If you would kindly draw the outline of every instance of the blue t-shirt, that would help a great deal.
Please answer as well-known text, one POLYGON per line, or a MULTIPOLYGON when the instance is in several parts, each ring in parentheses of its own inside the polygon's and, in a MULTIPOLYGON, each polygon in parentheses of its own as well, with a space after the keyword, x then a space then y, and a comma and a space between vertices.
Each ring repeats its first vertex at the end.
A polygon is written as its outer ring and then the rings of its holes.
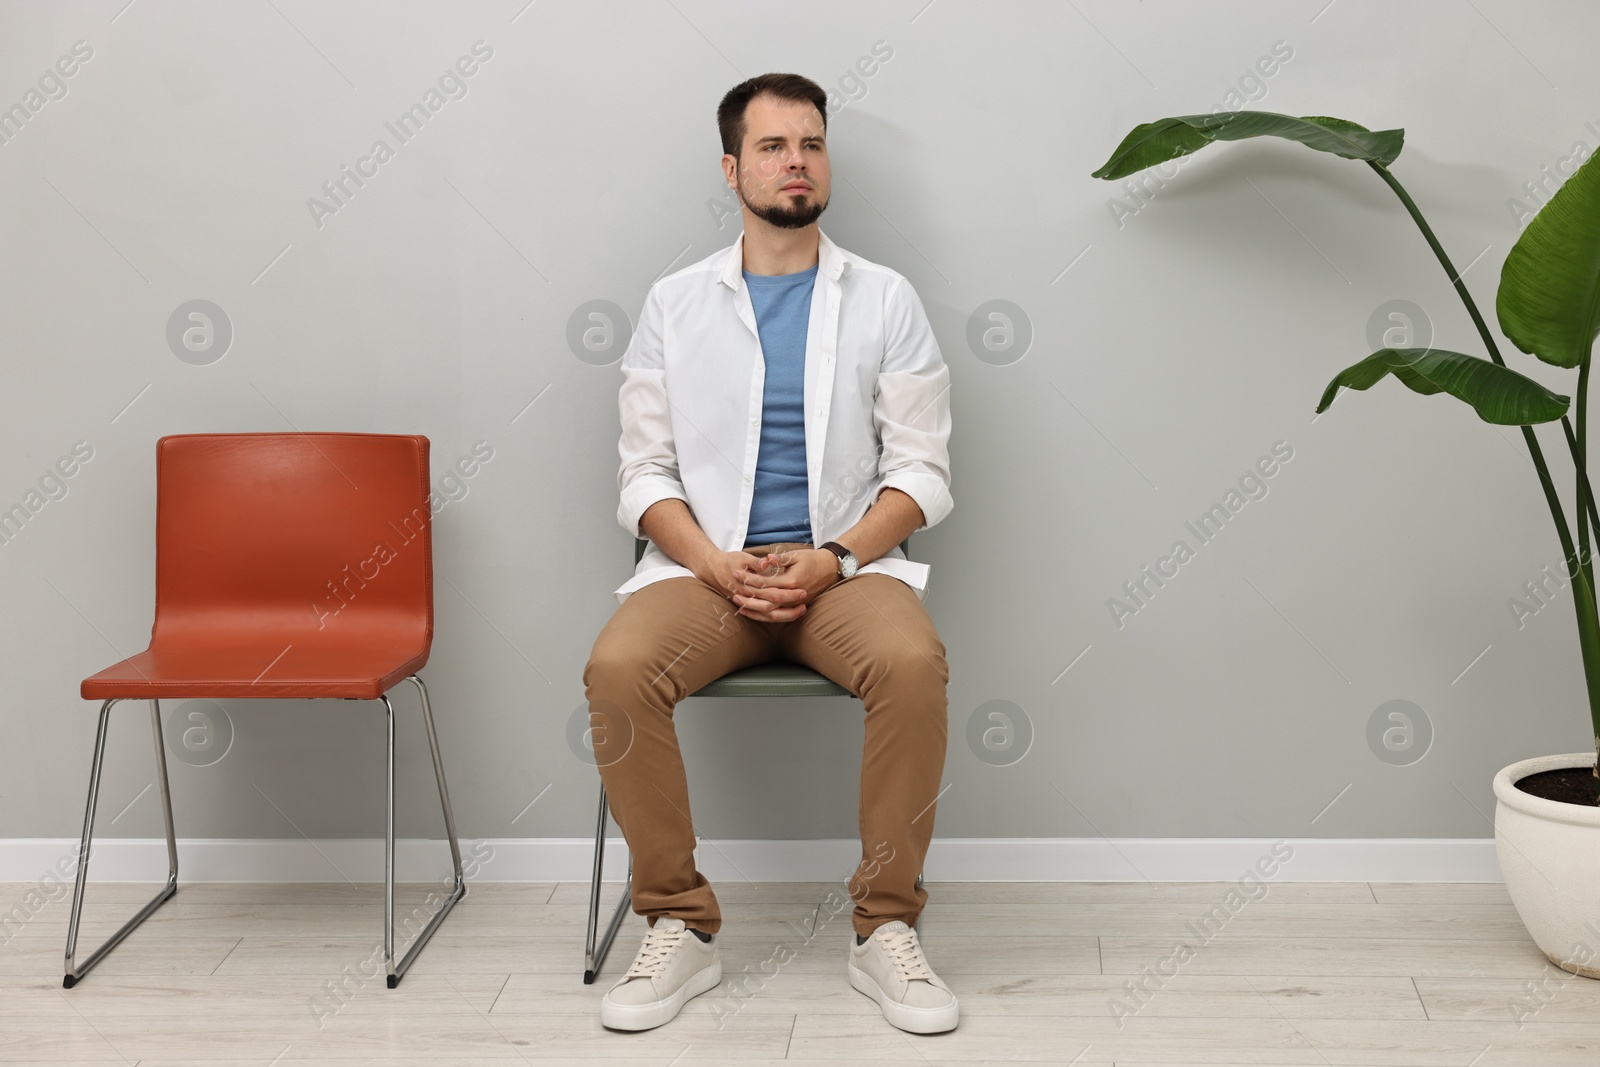
POLYGON ((772 276, 742 272, 753 304, 765 368, 759 447, 749 525, 744 547, 779 542, 811 542, 804 418, 804 384, 805 354, 811 301, 817 270, 816 265, 801 272, 772 276))

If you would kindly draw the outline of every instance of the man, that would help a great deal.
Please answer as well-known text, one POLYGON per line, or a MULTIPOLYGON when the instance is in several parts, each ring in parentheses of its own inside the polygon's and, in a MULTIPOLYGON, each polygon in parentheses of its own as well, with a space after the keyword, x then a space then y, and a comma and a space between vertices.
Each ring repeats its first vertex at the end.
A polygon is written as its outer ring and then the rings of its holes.
POLYGON ((677 701, 732 670, 781 657, 809 666, 862 698, 867 718, 859 800, 862 860, 849 883, 855 939, 846 966, 851 985, 878 1002, 888 1022, 909 1032, 942 1032, 958 1024, 957 998, 927 964, 914 928, 928 895, 917 882, 932 834, 947 739, 946 652, 923 605, 928 567, 905 560, 899 542, 949 514, 949 376, 917 295, 902 275, 838 248, 816 226, 831 194, 824 91, 794 74, 767 74, 735 86, 718 106, 724 176, 742 204, 743 234, 732 246, 654 283, 622 363, 619 522, 651 543, 633 578, 615 592, 621 605, 599 635, 584 673, 597 765, 633 859, 633 908, 651 923, 633 966, 601 1001, 602 1024, 637 1031, 668 1022, 688 999, 720 984, 720 913, 713 889, 693 863, 697 839, 672 714, 677 701))

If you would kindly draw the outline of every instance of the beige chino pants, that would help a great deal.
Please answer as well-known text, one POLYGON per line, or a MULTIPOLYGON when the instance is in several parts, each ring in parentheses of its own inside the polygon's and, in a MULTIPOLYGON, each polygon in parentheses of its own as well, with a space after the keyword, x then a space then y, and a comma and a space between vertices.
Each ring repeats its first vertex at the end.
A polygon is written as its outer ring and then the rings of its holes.
MULTIPOLYGON (((633 911, 648 918, 676 917, 707 933, 718 933, 722 919, 713 888, 694 863, 696 836, 690 813, 687 780, 673 721, 674 708, 685 696, 734 669, 783 658, 809 667, 860 696, 866 715, 858 818, 863 857, 849 882, 854 930, 863 936, 896 918, 914 926, 928 897, 917 883, 931 839, 946 752, 948 719, 946 650, 915 590, 890 575, 875 573, 840 581, 807 603, 806 613, 789 622, 771 623, 740 616, 731 600, 696 577, 680 576, 648 584, 630 595, 601 630, 583 675, 590 712, 593 749, 613 814, 633 857, 633 911)), ((780 543, 745 549, 758 556, 810 544, 780 543)))

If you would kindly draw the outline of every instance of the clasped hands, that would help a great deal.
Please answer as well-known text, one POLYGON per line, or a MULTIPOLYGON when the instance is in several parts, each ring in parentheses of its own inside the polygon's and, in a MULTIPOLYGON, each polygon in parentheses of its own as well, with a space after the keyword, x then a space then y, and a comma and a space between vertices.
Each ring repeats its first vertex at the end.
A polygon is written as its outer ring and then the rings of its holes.
POLYGON ((700 578, 734 602, 740 615, 756 621, 787 622, 804 615, 808 601, 839 581, 837 556, 829 549, 796 549, 759 556, 745 551, 717 552, 707 557, 700 578))

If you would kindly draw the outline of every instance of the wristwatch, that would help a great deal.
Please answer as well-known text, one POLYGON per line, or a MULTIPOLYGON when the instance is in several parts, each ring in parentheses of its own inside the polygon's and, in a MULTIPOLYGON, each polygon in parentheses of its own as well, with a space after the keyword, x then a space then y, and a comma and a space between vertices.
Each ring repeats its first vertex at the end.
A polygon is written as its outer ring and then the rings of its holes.
POLYGON ((856 556, 851 551, 835 541, 829 541, 819 547, 831 551, 839 557, 839 565, 838 574, 841 579, 847 579, 855 576, 859 568, 859 563, 856 556))

